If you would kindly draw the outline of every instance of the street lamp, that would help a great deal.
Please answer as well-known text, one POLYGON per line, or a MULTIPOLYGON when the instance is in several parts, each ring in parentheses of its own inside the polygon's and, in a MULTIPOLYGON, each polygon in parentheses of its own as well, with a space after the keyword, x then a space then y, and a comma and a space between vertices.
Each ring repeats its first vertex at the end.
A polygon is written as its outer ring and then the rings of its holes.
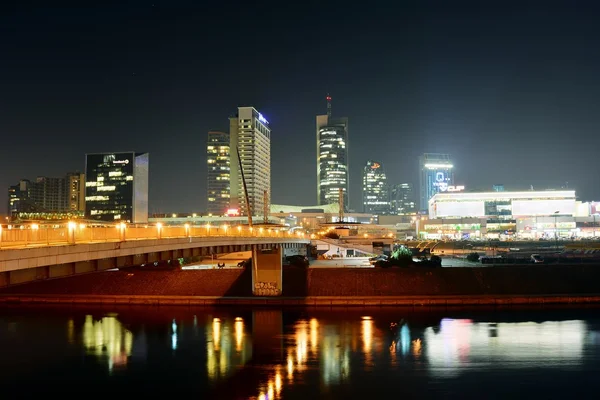
POLYGON ((557 219, 558 213, 561 211, 555 211, 554 213, 555 225, 554 223, 555 231, 555 246, 557 252, 558 250, 558 232, 557 219))

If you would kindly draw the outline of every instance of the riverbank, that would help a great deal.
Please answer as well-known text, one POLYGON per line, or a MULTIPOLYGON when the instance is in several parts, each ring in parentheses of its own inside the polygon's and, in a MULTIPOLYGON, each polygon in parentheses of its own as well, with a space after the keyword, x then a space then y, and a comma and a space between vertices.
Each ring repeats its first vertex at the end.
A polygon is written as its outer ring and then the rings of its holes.
POLYGON ((135 268, 40 281, 0 289, 0 303, 58 303, 192 305, 322 305, 326 306, 339 305, 408 305, 412 306, 431 305, 484 305, 519 304, 600 303, 600 267, 592 265, 534 265, 528 266, 481 268, 392 268, 388 269, 326 268, 305 269, 290 267, 283 270, 283 297, 253 297, 250 269, 200 270, 190 271, 135 268))
POLYGON ((377 306, 445 307, 456 306, 491 306, 561 304, 600 304, 600 295, 539 295, 525 296, 509 295, 499 296, 491 295, 479 296, 475 295, 459 296, 381 296, 377 297, 359 296, 271 297, 232 297, 198 296, 102 295, 0 295, 0 304, 11 305, 25 304, 116 305, 190 306, 330 306, 354 307, 377 306))

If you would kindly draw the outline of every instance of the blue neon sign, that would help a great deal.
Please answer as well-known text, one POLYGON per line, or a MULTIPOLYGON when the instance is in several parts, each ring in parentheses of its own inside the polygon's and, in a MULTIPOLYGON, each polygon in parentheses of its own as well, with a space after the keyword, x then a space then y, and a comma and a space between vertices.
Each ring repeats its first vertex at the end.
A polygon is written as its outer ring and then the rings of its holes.
POLYGON ((268 124, 268 122, 261 113, 258 113, 258 117, 259 121, 260 121, 265 124, 268 124))

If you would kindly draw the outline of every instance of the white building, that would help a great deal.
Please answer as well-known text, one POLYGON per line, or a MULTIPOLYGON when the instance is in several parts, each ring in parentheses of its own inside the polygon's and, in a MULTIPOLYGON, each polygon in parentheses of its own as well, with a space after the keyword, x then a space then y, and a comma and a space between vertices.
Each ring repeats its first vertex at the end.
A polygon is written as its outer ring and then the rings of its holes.
POLYGON ((270 140, 271 132, 267 119, 253 107, 239 107, 237 116, 230 118, 230 147, 231 157, 230 188, 231 192, 230 207, 239 209, 241 214, 248 215, 246 207, 242 177, 242 168, 248 192, 251 215, 263 215, 265 191, 270 199, 271 179, 271 157, 270 140), (238 150, 242 165, 240 169, 238 158, 238 150))
POLYGON ((547 239, 588 237, 598 237, 600 233, 595 213, 591 211, 593 204, 576 201, 576 193, 572 190, 559 190, 553 191, 488 192, 476 193, 437 193, 429 200, 429 219, 420 224, 420 238, 431 239, 446 239, 489 238, 504 239, 516 238, 525 239, 547 239))
POLYGON ((444 218, 494 217, 500 219, 511 219, 516 217, 537 216, 548 216, 556 214, 563 216, 575 216, 577 212, 576 196, 574 190, 563 190, 559 191, 533 191, 511 192, 494 192, 472 193, 457 192, 453 193, 437 193, 429 201, 429 219, 444 218))

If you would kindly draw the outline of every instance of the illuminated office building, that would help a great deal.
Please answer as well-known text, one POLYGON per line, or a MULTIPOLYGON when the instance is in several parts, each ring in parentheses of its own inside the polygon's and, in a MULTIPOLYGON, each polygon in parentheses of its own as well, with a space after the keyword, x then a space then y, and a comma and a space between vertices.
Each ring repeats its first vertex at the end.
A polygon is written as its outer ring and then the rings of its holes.
POLYGON ((435 194, 447 191, 448 187, 454 185, 454 175, 452 163, 448 154, 443 154, 427 153, 419 157, 420 171, 420 210, 428 210, 428 202, 435 194))
POLYGON ((86 155, 86 219, 110 222, 120 221, 134 223, 146 223, 148 219, 148 181, 149 153, 123 152, 121 153, 99 153, 86 155))
POLYGON ((230 146, 230 135, 227 133, 215 131, 208 132, 207 151, 207 165, 208 169, 207 178, 207 213, 215 215, 224 215, 229 207, 230 197, 230 165, 231 161, 230 146))
POLYGON ((270 146, 271 132, 267 119, 253 107, 239 107, 237 115, 230 118, 230 150, 231 154, 230 161, 231 166, 230 173, 230 207, 239 210, 241 215, 262 215, 264 208, 265 191, 268 199, 270 198, 271 182, 271 150, 270 146), (242 168, 247 187, 250 209, 249 213, 247 209, 242 178, 242 168), (238 150, 241 161, 241 167, 238 158, 238 150))
POLYGON ((366 164, 363 170, 363 209, 365 213, 370 213, 380 215, 389 214, 390 210, 389 193, 386 175, 382 164, 378 162, 369 160, 366 164))
POLYGON ((404 214, 413 213, 416 211, 416 207, 414 198, 413 183, 402 183, 400 184, 393 185, 390 191, 390 200, 392 212, 395 214, 404 214))
POLYGON ((332 118, 331 111, 331 98, 328 94, 327 99, 327 115, 318 115, 316 118, 317 174, 317 189, 318 205, 323 205, 335 203, 339 203, 339 194, 341 189, 343 193, 343 203, 345 208, 348 208, 349 179, 348 160, 348 118, 332 118))

